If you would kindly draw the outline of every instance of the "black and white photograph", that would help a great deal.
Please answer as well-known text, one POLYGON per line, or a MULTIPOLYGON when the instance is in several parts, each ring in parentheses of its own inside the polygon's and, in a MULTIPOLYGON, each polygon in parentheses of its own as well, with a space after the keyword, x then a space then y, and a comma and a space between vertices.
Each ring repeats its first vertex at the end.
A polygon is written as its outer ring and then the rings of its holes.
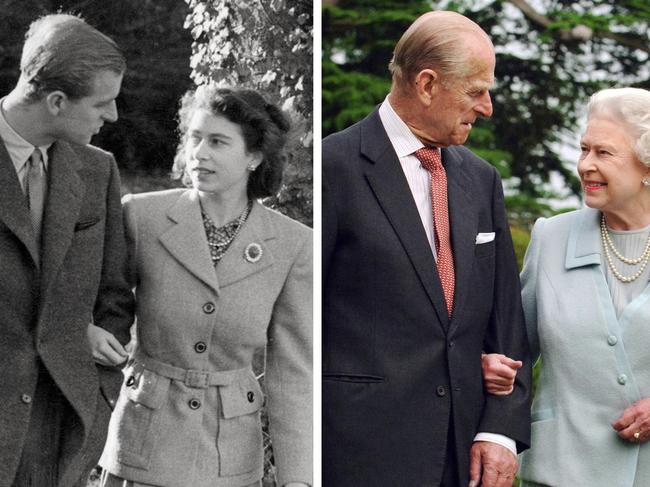
POLYGON ((224 0, 4 1, 0 3, 0 297, 0 487, 245 487, 305 487, 313 485, 312 353, 313 349, 313 5, 311 1, 273 0, 238 2, 224 0))

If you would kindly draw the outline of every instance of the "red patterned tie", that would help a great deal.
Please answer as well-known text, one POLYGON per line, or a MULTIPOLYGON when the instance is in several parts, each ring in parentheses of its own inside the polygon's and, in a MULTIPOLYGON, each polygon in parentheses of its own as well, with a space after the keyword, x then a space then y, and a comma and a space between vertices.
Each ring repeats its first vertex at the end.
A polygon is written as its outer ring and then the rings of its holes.
POLYGON ((433 218, 435 230, 435 241, 437 253, 437 267, 443 290, 449 316, 451 316, 453 308, 455 281, 453 256, 451 247, 449 217, 448 212, 447 181, 445 169, 442 165, 438 148, 424 147, 416 151, 415 155, 420 161, 422 165, 431 174, 430 183, 433 218))

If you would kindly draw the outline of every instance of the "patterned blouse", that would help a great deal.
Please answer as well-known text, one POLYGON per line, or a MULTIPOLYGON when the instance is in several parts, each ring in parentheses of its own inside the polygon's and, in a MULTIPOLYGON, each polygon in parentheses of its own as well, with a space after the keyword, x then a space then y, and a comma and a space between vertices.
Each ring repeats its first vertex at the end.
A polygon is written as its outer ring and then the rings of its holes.
POLYGON ((214 268, 218 264, 234 239, 237 235, 241 227, 248 217, 252 206, 252 200, 249 203, 244 211, 239 217, 220 227, 216 227, 213 221, 202 210, 201 212, 205 231, 208 242, 210 254, 214 268))

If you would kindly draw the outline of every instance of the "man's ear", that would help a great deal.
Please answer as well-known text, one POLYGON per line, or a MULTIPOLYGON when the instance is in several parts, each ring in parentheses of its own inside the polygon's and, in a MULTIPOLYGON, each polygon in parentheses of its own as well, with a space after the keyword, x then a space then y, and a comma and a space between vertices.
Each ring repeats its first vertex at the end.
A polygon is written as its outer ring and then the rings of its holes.
POLYGON ((57 116, 61 112, 65 110, 70 101, 67 95, 63 92, 59 90, 51 92, 45 96, 46 105, 48 110, 53 116, 57 116))
POLYGON ((418 98, 426 107, 430 106, 440 88, 440 77, 436 71, 431 69, 423 69, 415 76, 415 91, 418 98))

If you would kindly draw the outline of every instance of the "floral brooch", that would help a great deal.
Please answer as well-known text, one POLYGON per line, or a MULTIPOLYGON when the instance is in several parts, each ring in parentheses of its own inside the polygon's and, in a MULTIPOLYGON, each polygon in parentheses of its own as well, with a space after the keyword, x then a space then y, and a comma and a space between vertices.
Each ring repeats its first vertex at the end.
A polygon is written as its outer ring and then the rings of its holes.
POLYGON ((263 255, 263 251, 261 246, 257 243, 251 243, 246 246, 244 252, 244 256, 247 261, 251 263, 255 263, 259 261, 263 255))

